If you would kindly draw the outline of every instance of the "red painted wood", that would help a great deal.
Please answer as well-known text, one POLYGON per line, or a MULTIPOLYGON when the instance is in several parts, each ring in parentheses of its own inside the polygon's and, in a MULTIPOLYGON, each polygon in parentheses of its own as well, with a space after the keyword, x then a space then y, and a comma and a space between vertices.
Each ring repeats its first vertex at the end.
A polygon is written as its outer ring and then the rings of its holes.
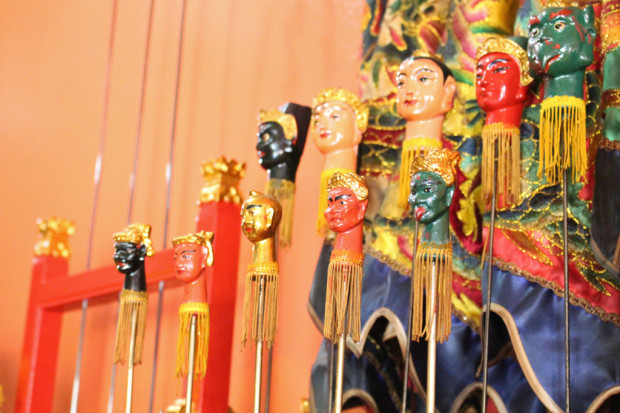
POLYGON ((198 411, 212 413, 226 413, 228 409, 228 399, 230 383, 230 372, 231 366, 235 300, 240 237, 240 206, 222 202, 213 202, 206 204, 201 204, 200 213, 197 222, 197 230, 211 231, 215 233, 213 245, 214 251, 214 265, 207 270, 207 292, 210 309, 210 328, 209 355, 205 379, 200 383, 198 403, 198 411))
MULTIPOLYGON (((69 277, 67 259, 48 256, 34 257, 29 303, 18 384, 15 413, 38 413, 51 411, 53 399, 58 349, 61 331, 62 313, 67 306, 77 305, 83 300, 117 293, 122 289, 123 275, 118 273, 113 265, 91 270, 69 277)), ((240 239, 240 206, 223 202, 201 203, 197 223, 197 230, 215 231, 214 251, 215 263, 207 275, 208 297, 211 308, 211 328, 210 355, 206 379, 199 382, 200 402, 200 412, 227 413, 230 374, 232 339, 239 243, 240 239)), ((146 260, 147 285, 175 279, 173 249, 167 249, 146 260)))

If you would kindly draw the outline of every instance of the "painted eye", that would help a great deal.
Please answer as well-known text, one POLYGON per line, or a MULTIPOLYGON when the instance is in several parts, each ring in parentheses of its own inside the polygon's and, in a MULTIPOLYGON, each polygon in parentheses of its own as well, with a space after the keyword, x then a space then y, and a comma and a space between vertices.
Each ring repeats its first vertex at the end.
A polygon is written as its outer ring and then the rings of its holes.
POLYGON ((565 27, 565 23, 563 22, 556 22, 554 25, 554 29, 558 32, 559 32, 563 31, 565 27))
POLYGON ((337 120, 341 117, 337 114, 332 114, 330 117, 332 119, 337 120))
POLYGON ((267 132, 266 132, 261 135, 261 137, 263 142, 265 142, 269 140, 270 138, 270 134, 267 132))
POLYGON ((430 80, 430 78, 426 76, 421 76, 418 80, 419 82, 424 83, 428 83, 430 80))
POLYGON ((539 35, 540 33, 540 29, 536 27, 537 28, 532 28, 530 31, 530 36, 535 37, 539 35))

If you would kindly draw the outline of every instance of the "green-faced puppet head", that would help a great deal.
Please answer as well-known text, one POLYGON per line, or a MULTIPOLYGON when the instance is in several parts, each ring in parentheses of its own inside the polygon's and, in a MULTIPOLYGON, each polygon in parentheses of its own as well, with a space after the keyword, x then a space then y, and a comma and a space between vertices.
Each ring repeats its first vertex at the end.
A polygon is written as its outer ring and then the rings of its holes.
MULTIPOLYGON (((448 231, 448 212, 454 195, 456 176, 456 168, 460 160, 459 152, 454 152, 448 149, 430 150, 426 155, 415 157, 412 163, 411 192, 409 198, 409 202, 414 212, 415 219, 426 226, 425 230, 434 227, 436 231, 441 227, 448 231)), ((449 234, 431 234, 432 239, 449 239, 449 234)))
POLYGON ((566 3, 558 1, 550 1, 539 15, 530 17, 529 28, 529 35, 527 51, 530 64, 530 71, 533 76, 547 75, 553 77, 570 74, 584 69, 593 62, 593 46, 596 35, 594 24, 595 16, 592 6, 588 5, 585 9, 573 7, 566 3))

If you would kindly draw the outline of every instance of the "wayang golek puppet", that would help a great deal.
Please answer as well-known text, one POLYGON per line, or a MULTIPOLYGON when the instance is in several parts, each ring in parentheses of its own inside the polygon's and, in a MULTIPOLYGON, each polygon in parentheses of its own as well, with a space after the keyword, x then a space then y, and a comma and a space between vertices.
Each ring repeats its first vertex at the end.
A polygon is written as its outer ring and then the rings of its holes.
POLYGON ((127 363, 132 324, 132 315, 137 319, 137 325, 135 343, 135 352, 133 364, 141 364, 142 357, 147 308, 148 296, 146 289, 146 282, 144 262, 146 256, 151 256, 155 253, 150 238, 151 227, 147 224, 134 223, 130 225, 123 231, 113 235, 115 252, 113 257, 117 270, 125 275, 123 286, 121 293, 119 314, 116 335, 115 353, 114 362, 123 364, 127 363))
POLYGON ((489 37, 477 51, 476 82, 476 95, 479 106, 487 114, 482 133, 482 194, 487 208, 491 213, 487 250, 486 289, 483 322, 482 364, 483 382, 482 395, 484 412, 486 408, 488 381, 489 336, 492 281, 492 263, 494 248, 495 218, 498 205, 502 209, 520 204, 521 159, 520 146, 520 125, 529 85, 533 80, 529 74, 529 64, 525 47, 527 39, 522 37, 508 38, 489 37))
POLYGON ((279 109, 264 110, 259 113, 258 120, 258 128, 256 149, 258 154, 259 163, 268 173, 268 179, 265 190, 267 194, 274 196, 282 204, 282 221, 279 228, 279 237, 278 242, 281 247, 288 248, 292 241, 292 224, 294 208, 295 190, 295 177, 305 145, 311 114, 311 108, 293 103, 287 103, 279 109))
POLYGON ((368 188, 364 178, 354 173, 346 173, 334 172, 327 185, 327 207, 324 212, 328 227, 336 234, 328 268, 325 304, 324 337, 338 344, 338 354, 335 397, 335 412, 340 412, 342 408, 342 393, 345 344, 346 335, 356 342, 360 341, 360 319, 363 267, 364 258, 363 251, 363 224, 368 202, 368 188))
POLYGON ((177 350, 176 377, 186 376, 188 372, 187 368, 188 358, 187 347, 190 340, 190 327, 193 317, 196 316, 196 334, 197 346, 194 375, 198 377, 205 377, 207 362, 209 338, 209 306, 207 301, 206 278, 206 269, 214 264, 213 249, 212 244, 214 236, 212 232, 201 231, 173 239, 176 278, 184 283, 183 303, 179 306, 179 330, 177 344, 177 350))
POLYGON ((489 37, 477 51, 476 84, 476 96, 479 106, 487 114, 482 133, 482 192, 487 208, 491 206, 491 197, 496 194, 501 207, 519 204, 521 171, 520 138, 520 126, 522 113, 526 100, 529 86, 533 80, 529 73, 529 64, 525 47, 527 38, 509 38, 489 37), (497 173, 498 187, 494 188, 493 172, 497 173))
POLYGON ((335 172, 347 173, 356 171, 357 155, 357 149, 368 124, 368 106, 353 93, 345 89, 328 88, 321 91, 314 99, 311 132, 315 144, 321 153, 325 155, 325 162, 321 177, 317 223, 318 234, 324 234, 327 227, 324 212, 327 206, 327 184, 335 172))
POLYGON ((593 47, 596 36, 594 25, 595 16, 591 4, 582 9, 568 6, 565 2, 549 1, 542 12, 530 19, 527 51, 532 74, 543 79, 544 96, 540 109, 539 177, 545 175, 549 183, 559 183, 563 172, 570 167, 572 180, 576 182, 585 174, 587 167, 586 138, 586 106, 584 98, 584 86, 585 70, 593 61, 593 47))
POLYGON ((440 58, 420 49, 410 57, 402 62, 396 75, 397 95, 397 113, 406 120, 405 138, 402 147, 398 203, 400 207, 406 208, 408 201, 410 185, 410 166, 414 157, 430 149, 442 148, 442 126, 446 113, 452 108, 456 87, 456 82, 451 72, 440 58))
POLYGON ((460 154, 447 149, 435 149, 414 158, 411 167, 411 177, 409 202, 413 211, 415 219, 424 225, 416 252, 412 277, 413 289, 413 316, 411 328, 411 339, 418 341, 423 336, 428 342, 427 393, 427 412, 435 412, 435 374, 436 343, 447 341, 451 328, 452 270, 452 244, 450 240, 449 210, 455 190, 456 169, 460 161, 460 154))
POLYGON ((248 338, 256 343, 256 364, 254 398, 254 412, 258 413, 260 409, 262 358, 263 342, 266 342, 268 347, 272 347, 275 337, 277 324, 279 267, 277 262, 275 237, 282 214, 281 204, 273 197, 250 190, 249 196, 242 206, 241 211, 242 220, 241 225, 242 232, 253 245, 252 250, 252 261, 247 270, 243 309, 242 343, 244 346, 248 338))

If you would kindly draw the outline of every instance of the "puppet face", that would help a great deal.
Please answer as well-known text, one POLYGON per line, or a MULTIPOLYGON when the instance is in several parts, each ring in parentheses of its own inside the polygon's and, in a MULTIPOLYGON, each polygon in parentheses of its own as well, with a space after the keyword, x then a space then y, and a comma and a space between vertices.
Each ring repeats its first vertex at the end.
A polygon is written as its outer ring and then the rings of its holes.
POLYGON ((241 227, 244 234, 250 242, 257 242, 268 238, 274 235, 274 230, 272 226, 274 214, 274 210, 270 205, 256 202, 258 203, 246 203, 242 212, 242 220, 241 227))
POLYGON ((175 266, 176 272, 176 277, 183 282, 188 283, 195 281, 199 278, 206 265, 207 252, 205 247, 194 243, 183 243, 175 246, 174 251, 175 266))
POLYGON ((454 191, 454 186, 448 187, 440 176, 432 172, 425 171, 421 171, 413 175, 411 183, 411 193, 409 197, 409 203, 413 209, 416 220, 423 224, 428 224, 434 222, 447 212, 451 204, 452 198, 454 191))
POLYGON ((490 112, 522 103, 525 99, 527 94, 527 86, 520 85, 520 77, 521 73, 519 65, 515 59, 508 54, 498 52, 495 52, 484 55, 478 62, 476 72, 476 95, 480 108, 486 112, 490 112))
POLYGON ((342 187, 333 188, 329 191, 327 200, 328 206, 324 213, 329 229, 335 232, 345 232, 350 230, 362 223, 365 213, 367 205, 367 200, 359 201, 356 195, 351 189, 342 187))
POLYGON ((135 243, 127 242, 115 242, 115 251, 113 257, 117 270, 122 273, 127 274, 131 273, 139 269, 143 265, 145 252, 145 247, 136 245, 135 243))
POLYGON ((595 37, 595 31, 592 24, 593 16, 592 8, 588 7, 585 11, 575 7, 552 7, 544 9, 538 16, 531 17, 529 25, 528 56, 532 73, 536 75, 547 74, 553 77, 564 74, 571 74, 588 66, 593 60, 593 45, 595 37))
POLYGON ((312 130, 314 142, 321 153, 326 154, 340 150, 353 148, 361 142, 361 133, 357 127, 355 111, 346 103, 341 101, 328 101, 316 107, 313 116, 313 130, 312 130))
POLYGON ((259 163, 264 169, 268 169, 283 163, 295 163, 293 157, 294 148, 293 147, 293 141, 286 139, 282 126, 276 122, 266 122, 259 125, 259 130, 257 135, 258 139, 256 146, 259 159, 259 163))
POLYGON ((408 121, 418 121, 432 119, 446 114, 452 107, 453 98, 456 88, 456 84, 453 77, 445 78, 441 69, 433 60, 421 58, 422 59, 407 59, 401 64, 396 77, 397 87, 397 112, 408 121))

